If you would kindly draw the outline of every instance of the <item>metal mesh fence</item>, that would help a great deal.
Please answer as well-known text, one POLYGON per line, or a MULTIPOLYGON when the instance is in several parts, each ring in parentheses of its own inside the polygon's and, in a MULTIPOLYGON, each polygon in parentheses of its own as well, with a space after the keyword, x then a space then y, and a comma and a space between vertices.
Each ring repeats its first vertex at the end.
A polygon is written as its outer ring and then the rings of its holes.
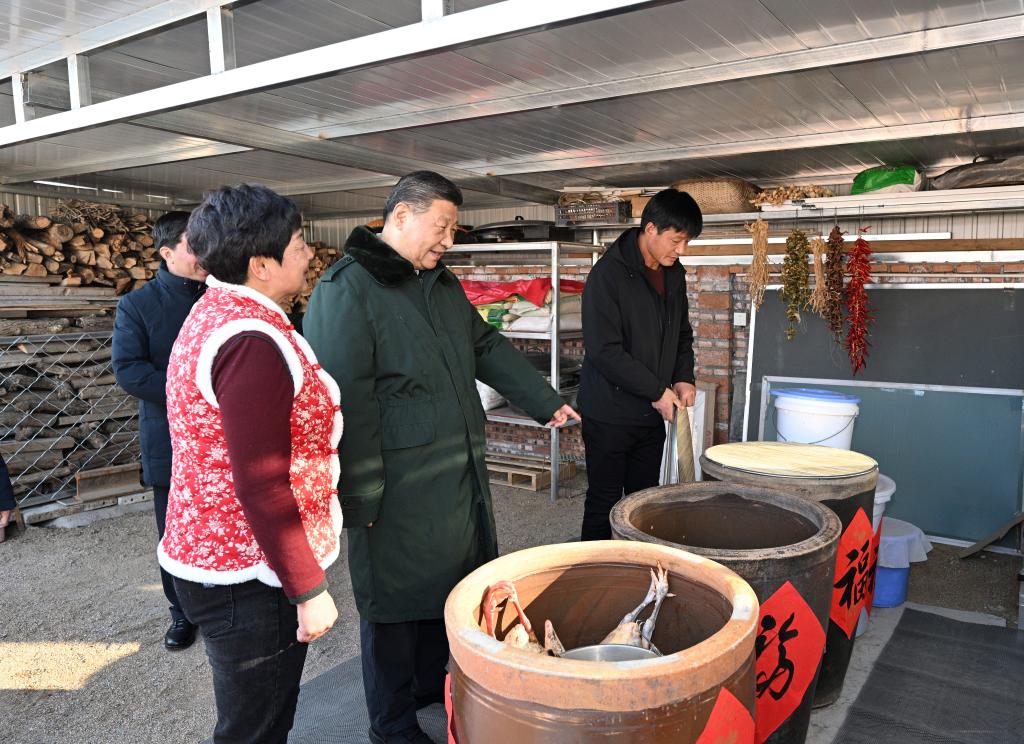
POLYGON ((72 497, 75 492, 75 474, 83 470, 136 462, 140 456, 136 401, 117 386, 111 366, 111 332, 0 337, 0 452, 9 466, 17 502, 22 508, 72 497))

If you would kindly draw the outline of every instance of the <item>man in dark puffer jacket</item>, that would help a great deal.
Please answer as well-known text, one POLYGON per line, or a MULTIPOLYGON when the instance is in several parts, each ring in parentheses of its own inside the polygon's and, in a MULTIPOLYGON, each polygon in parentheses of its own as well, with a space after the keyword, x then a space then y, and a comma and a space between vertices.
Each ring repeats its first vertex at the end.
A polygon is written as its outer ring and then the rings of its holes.
POLYGON ((664 421, 672 421, 675 407, 693 405, 695 394, 693 332, 689 322, 684 268, 678 262, 690 240, 696 238, 702 230, 702 214, 696 203, 687 193, 669 189, 657 193, 644 209, 639 227, 626 230, 596 264, 587 279, 583 296, 583 332, 586 351, 578 400, 582 418, 588 482, 581 536, 583 540, 610 539, 610 509, 625 494, 657 485, 665 433, 664 421))
MULTIPOLYGON (((171 349, 185 319, 204 291, 207 272, 201 268, 188 248, 185 230, 190 213, 177 211, 164 214, 153 226, 153 236, 162 260, 157 276, 142 287, 123 297, 119 302, 115 318, 112 361, 117 382, 126 392, 139 399, 140 432, 144 481, 153 488, 155 513, 159 537, 163 536, 170 478, 172 454, 166 407, 166 371, 171 349)), ((171 576, 161 569, 160 573, 165 596, 170 603, 171 625, 165 635, 164 644, 169 651, 186 648, 194 642, 195 630, 181 610, 171 576)))

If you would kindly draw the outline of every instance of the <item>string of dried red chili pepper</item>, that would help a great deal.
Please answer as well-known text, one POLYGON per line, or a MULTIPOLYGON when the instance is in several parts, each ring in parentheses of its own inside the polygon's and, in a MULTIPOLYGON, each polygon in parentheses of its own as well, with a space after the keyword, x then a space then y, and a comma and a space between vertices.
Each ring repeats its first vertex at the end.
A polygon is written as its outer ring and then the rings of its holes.
POLYGON ((872 253, 869 243, 863 238, 863 232, 868 228, 862 228, 848 257, 847 264, 848 282, 845 289, 845 297, 848 325, 845 347, 850 359, 854 375, 865 366, 869 345, 869 328, 874 319, 865 285, 871 283, 870 262, 872 253))

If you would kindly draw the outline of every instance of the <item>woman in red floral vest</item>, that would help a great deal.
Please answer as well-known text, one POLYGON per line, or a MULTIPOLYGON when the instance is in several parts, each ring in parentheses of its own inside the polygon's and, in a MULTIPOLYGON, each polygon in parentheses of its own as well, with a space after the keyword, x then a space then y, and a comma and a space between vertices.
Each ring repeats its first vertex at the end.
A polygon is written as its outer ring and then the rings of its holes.
POLYGON ((190 247, 209 274, 208 289, 185 322, 171 352, 167 377, 167 405, 173 456, 166 529, 158 549, 159 564, 172 575, 186 617, 200 629, 212 669, 218 716, 213 742, 283 744, 292 725, 308 643, 328 631, 338 617, 323 571, 337 558, 342 518, 337 496, 338 446, 343 428, 338 388, 277 304, 302 290, 312 253, 302 237, 300 212, 291 201, 264 187, 243 185, 210 193, 192 214, 186 229, 190 247))

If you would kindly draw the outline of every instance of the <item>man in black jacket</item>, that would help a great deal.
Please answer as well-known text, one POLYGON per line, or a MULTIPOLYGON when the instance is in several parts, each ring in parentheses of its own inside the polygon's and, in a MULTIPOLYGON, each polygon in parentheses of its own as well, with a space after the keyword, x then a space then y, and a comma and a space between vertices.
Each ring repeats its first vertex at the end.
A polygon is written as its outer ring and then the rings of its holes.
MULTIPOLYGON (((166 372, 170 352, 185 319, 204 291, 207 272, 199 266, 194 255, 189 251, 185 234, 189 213, 177 211, 164 214, 153 226, 154 245, 158 248, 162 262, 155 279, 120 299, 115 316, 112 362, 118 384, 128 393, 139 399, 140 432, 144 481, 153 488, 155 513, 159 538, 163 537, 170 481, 172 452, 166 410, 166 372)), ((171 576, 161 569, 160 573, 165 596, 169 602, 172 622, 163 639, 167 650, 179 650, 192 645, 196 629, 185 617, 180 607, 171 576)))
POLYGON ((696 202, 686 193, 667 188, 654 196, 643 211, 640 227, 626 230, 595 265, 587 280, 583 296, 584 359, 579 397, 588 481, 581 535, 582 540, 610 539, 610 508, 625 494, 657 485, 665 435, 665 421, 672 421, 675 407, 693 405, 695 394, 693 331, 689 322, 684 269, 678 262, 690 240, 701 234, 703 217, 696 202))

